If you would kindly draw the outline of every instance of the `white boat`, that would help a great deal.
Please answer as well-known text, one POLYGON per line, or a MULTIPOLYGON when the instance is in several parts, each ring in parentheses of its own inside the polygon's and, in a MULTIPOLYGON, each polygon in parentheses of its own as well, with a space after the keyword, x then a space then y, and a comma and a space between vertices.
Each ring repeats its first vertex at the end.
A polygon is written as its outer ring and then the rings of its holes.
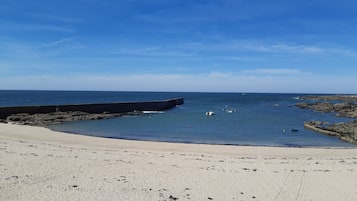
POLYGON ((213 116, 214 114, 214 112, 213 111, 209 111, 205 113, 207 117, 208 116, 213 116))

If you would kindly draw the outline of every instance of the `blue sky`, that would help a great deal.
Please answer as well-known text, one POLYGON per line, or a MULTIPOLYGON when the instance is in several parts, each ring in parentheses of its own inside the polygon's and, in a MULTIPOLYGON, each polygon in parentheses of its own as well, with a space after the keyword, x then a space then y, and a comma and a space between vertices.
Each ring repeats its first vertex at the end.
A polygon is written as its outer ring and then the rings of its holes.
POLYGON ((351 0, 330 1, 298 0, 140 0, 60 0, 56 1, 40 0, 1 0, 0 7, 0 89, 88 90, 149 91, 200 91, 223 92, 287 92, 330 93, 357 93, 357 3, 351 0))

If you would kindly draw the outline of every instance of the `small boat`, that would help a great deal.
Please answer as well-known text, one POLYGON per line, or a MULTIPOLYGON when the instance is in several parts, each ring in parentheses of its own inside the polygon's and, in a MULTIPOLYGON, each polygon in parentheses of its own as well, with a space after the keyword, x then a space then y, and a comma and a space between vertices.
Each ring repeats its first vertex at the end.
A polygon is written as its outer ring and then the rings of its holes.
POLYGON ((208 116, 213 116, 214 114, 214 112, 213 111, 209 111, 205 113, 207 117, 208 116))

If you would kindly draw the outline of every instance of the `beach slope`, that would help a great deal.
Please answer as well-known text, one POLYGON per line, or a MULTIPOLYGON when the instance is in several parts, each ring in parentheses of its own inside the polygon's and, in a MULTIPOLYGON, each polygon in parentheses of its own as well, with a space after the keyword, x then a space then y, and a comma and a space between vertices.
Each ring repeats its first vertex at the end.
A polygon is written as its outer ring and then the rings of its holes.
POLYGON ((357 200, 357 149, 315 148, 292 148, 203 145, 133 141, 109 139, 68 134, 54 131, 44 128, 0 123, 0 200, 124 200, 248 200, 274 201, 303 200, 319 200, 323 201, 348 200, 357 200))

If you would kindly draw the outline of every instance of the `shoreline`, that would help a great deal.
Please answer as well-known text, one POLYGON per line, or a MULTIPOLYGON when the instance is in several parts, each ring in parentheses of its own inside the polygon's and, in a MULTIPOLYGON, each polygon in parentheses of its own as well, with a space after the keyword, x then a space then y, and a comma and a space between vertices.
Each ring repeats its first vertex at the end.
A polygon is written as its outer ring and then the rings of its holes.
POLYGON ((193 144, 139 141, 113 139, 63 133, 40 127, 0 123, 0 168, 3 172, 0 176, 0 200, 153 200, 245 200, 249 201, 262 200, 282 201, 289 200, 357 200, 357 173, 357 148, 311 148, 243 146, 193 144))
POLYGON ((250 148, 254 149, 256 148, 279 149, 334 149, 338 150, 351 149, 357 149, 357 147, 353 146, 340 147, 328 146, 281 146, 259 145, 250 145, 228 144, 193 143, 185 142, 156 141, 147 140, 127 139, 104 137, 88 135, 79 133, 58 131, 42 126, 34 125, 27 125, 12 123, 0 123, 0 137, 3 137, 14 140, 45 141, 54 143, 73 144, 77 146, 89 146, 91 147, 102 148, 107 145, 112 146, 127 144, 129 146, 136 148, 140 147, 143 148, 149 148, 158 151, 164 150, 167 151, 167 147, 174 147, 175 150, 182 149, 182 151, 195 151, 196 146, 200 152, 205 146, 211 149, 221 147, 226 149, 245 148, 250 148), (2 131, 9 132, 6 134, 2 131), (37 133, 39 134, 32 134, 37 133))
MULTIPOLYGON (((25 126, 29 126, 40 127, 45 128, 51 131, 73 135, 85 136, 97 138, 101 138, 113 140, 134 141, 143 142, 164 143, 177 144, 198 145, 226 146, 239 147, 260 147, 281 148, 306 148, 327 149, 357 149, 357 146, 352 146, 356 144, 354 144, 349 142, 349 146, 305 146, 299 145, 301 146, 288 145, 284 146, 284 145, 262 145, 240 144, 228 144, 210 143, 206 143, 190 142, 186 141, 182 142, 178 141, 166 141, 150 140, 123 138, 108 137, 102 136, 89 135, 81 133, 65 131, 58 131, 45 126, 31 125, 24 125, 25 126)), ((21 126, 24 124, 16 124, 14 125, 19 125, 21 126)), ((12 124, 14 123, 10 123, 8 124, 12 124)))

